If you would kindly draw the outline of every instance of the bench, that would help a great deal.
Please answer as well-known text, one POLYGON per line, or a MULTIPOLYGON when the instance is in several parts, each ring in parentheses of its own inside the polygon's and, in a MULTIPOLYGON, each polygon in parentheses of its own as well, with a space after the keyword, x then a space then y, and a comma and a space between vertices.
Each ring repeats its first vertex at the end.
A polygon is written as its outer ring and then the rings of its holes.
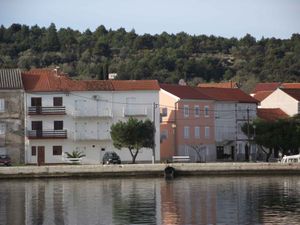
POLYGON ((190 157, 188 156, 173 156, 172 158, 172 162, 190 162, 190 157))

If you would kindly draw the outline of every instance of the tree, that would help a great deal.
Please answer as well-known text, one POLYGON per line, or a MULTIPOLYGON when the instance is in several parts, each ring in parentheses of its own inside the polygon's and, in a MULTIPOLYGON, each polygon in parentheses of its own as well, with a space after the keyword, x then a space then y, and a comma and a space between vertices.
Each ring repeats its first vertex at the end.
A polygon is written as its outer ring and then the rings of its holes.
POLYGON ((47 51, 58 51, 60 48, 60 44, 59 39, 57 33, 56 27, 54 23, 51 23, 51 24, 47 30, 44 38, 42 44, 43 45, 42 48, 47 51))
POLYGON ((134 118, 130 118, 127 122, 120 121, 115 124, 111 125, 111 132, 110 132, 113 142, 113 144, 117 149, 128 148, 132 157, 132 163, 134 164, 137 156, 141 148, 154 148, 154 130, 155 128, 153 123, 149 120, 141 121, 143 120, 138 120, 134 118))
MULTIPOLYGON (((277 152, 280 151, 283 155, 298 154, 300 146, 300 116, 296 116, 290 118, 273 121, 256 120, 254 123, 249 126, 249 138, 254 139, 255 143, 259 145, 269 149, 269 152, 266 152, 267 156, 267 161, 268 161, 273 151, 277 152), (255 126, 255 138, 254 135, 254 124, 255 126)), ((247 135, 247 124, 243 124, 242 131, 247 135)))

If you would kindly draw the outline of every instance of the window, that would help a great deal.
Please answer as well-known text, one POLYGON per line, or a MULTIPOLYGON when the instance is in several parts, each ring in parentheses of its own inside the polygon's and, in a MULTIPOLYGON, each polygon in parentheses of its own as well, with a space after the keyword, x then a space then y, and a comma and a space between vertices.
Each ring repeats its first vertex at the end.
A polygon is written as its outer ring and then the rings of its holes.
POLYGON ((53 97, 53 106, 63 106, 63 98, 61 97, 53 97))
POLYGON ((53 146, 53 155, 62 155, 62 146, 53 146))
POLYGON ((205 127, 205 138, 209 138, 210 136, 210 127, 205 127))
POLYGON ((32 146, 31 149, 31 154, 32 156, 36 156, 36 146, 32 146))
POLYGON ((188 105, 184 105, 184 117, 188 117, 189 115, 189 106, 188 105))
POLYGON ((0 99, 0 112, 4 112, 5 110, 5 103, 4 99, 0 99))
POLYGON ((161 142, 166 139, 168 138, 168 130, 162 130, 161 133, 161 139, 160 137, 161 141, 161 142))
POLYGON ((42 121, 33 121, 31 122, 32 130, 43 130, 43 126, 42 121))
POLYGON ((42 98, 40 97, 35 97, 31 98, 31 106, 42 106, 42 98))
POLYGON ((194 129, 195 134, 195 138, 200 138, 200 127, 196 126, 194 129))
POLYGON ((54 130, 63 130, 63 121, 54 121, 54 130))
POLYGON ((162 108, 161 111, 161 116, 165 117, 166 115, 167 117, 168 109, 169 108, 162 108))
POLYGON ((190 127, 186 126, 184 128, 184 138, 187 139, 189 138, 189 128, 190 127))
POLYGON ((209 106, 205 106, 204 109, 204 113, 205 117, 209 117, 209 106))
POLYGON ((200 109, 199 105, 195 105, 194 109, 194 113, 195 117, 199 117, 200 115, 200 109))

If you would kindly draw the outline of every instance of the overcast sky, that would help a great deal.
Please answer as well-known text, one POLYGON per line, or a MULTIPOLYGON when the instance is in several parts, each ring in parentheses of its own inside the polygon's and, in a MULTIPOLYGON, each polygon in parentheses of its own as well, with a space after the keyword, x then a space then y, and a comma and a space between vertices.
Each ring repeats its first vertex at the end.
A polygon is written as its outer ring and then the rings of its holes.
POLYGON ((64 27, 69 27, 83 31, 88 28, 94 31, 99 25, 103 25, 107 28, 117 29, 122 27, 129 31, 133 28, 139 34, 149 33, 152 34, 159 34, 165 31, 169 33, 177 33, 183 31, 190 34, 200 34, 213 35, 227 37, 243 37, 247 32, 259 39, 263 36, 265 37, 288 38, 294 33, 300 33, 300 0, 147 0, 38 0, 0 0, 0 23, 6 27, 10 26, 13 23, 19 23, 29 25, 49 26, 51 22, 55 23, 57 28, 64 27))

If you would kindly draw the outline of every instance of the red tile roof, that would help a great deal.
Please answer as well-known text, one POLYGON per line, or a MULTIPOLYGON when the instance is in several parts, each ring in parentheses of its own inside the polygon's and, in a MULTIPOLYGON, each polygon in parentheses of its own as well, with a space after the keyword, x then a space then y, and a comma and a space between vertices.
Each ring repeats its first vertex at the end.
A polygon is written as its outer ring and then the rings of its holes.
POLYGON ((181 85, 169 84, 160 84, 161 89, 162 89, 180 98, 181 99, 200 99, 211 100, 212 98, 200 92, 197 87, 185 86, 181 85))
POLYGON ((279 119, 281 119, 288 118, 289 116, 279 108, 258 108, 257 111, 257 116, 262 119, 268 121, 275 121, 279 119))
POLYGON ((150 90, 160 90, 159 83, 155 80, 73 80, 69 78, 66 74, 61 73, 57 73, 56 71, 48 69, 34 69, 27 72, 22 72, 22 79, 25 91, 37 92, 41 92, 74 91, 127 91, 150 90))
POLYGON ((273 82, 271 83, 257 83, 253 91, 251 92, 254 93, 261 91, 273 91, 277 89, 279 86, 280 88, 281 82, 273 82))
POLYGON ((300 101, 300 89, 281 89, 281 90, 289 95, 298 101, 300 101))
POLYGON ((300 83, 282 83, 281 86, 281 88, 285 88, 286 90, 286 88, 291 89, 300 89, 300 83))
POLYGON ((199 92, 200 92, 210 97, 215 100, 220 101, 231 101, 243 103, 258 103, 258 101, 252 97, 241 90, 236 88, 232 89, 228 88, 198 88, 199 92))
POLYGON ((239 86, 237 82, 223 82, 221 83, 200 83, 199 82, 198 87, 207 87, 222 88, 238 88, 239 86))
POLYGON ((254 98, 259 101, 261 102, 262 101, 270 95, 273 91, 259 91, 255 93, 253 97, 254 98))

